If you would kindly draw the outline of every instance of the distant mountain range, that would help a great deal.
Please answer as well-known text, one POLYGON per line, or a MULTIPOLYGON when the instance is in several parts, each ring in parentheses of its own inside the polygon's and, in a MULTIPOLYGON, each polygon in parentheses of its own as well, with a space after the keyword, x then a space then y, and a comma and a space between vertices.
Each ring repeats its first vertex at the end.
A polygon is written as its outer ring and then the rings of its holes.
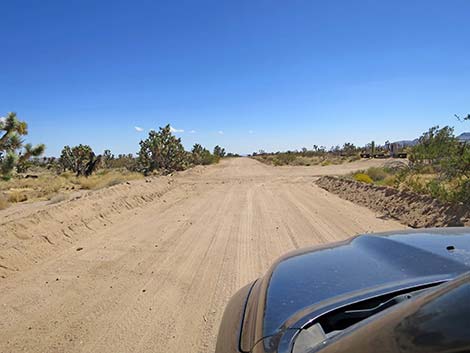
MULTIPOLYGON (((410 146, 414 146, 418 143, 419 139, 417 138, 413 140, 404 140, 392 142, 398 144, 404 147, 410 146)), ((461 142, 470 142, 470 132, 465 132, 457 136, 457 139, 461 142)))
POLYGON ((406 140, 396 141, 392 143, 395 144, 403 146, 403 147, 414 146, 418 143, 418 139, 413 139, 415 140, 406 140))
POLYGON ((462 142, 470 142, 470 132, 465 132, 463 133, 458 136, 457 137, 458 140, 462 142))

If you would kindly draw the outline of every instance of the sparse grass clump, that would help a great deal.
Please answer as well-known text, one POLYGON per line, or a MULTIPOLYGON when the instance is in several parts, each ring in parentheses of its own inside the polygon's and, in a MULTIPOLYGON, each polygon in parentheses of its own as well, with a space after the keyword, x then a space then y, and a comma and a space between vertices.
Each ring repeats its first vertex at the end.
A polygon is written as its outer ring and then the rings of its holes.
POLYGON ((17 203, 27 201, 28 199, 27 191, 23 190, 12 190, 11 192, 10 190, 8 197, 8 201, 11 203, 17 203))
POLYGON ((67 188, 67 186, 71 184, 64 178, 51 173, 45 173, 35 178, 22 178, 16 177, 9 180, 0 182, 0 192, 4 192, 7 196, 9 202, 12 203, 49 199, 59 191, 67 188))

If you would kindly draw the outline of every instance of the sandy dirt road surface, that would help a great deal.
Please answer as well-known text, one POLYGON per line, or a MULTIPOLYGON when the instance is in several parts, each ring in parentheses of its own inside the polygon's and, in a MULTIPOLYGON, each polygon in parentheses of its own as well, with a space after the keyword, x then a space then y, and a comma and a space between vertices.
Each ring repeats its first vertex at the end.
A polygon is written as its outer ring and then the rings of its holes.
POLYGON ((166 177, 119 186, 32 212, 0 218, 0 322, 0 352, 98 352, 102 353, 135 352, 213 352, 218 328, 225 305, 237 289, 263 274, 276 258, 289 250, 344 239, 358 233, 404 228, 395 221, 382 219, 369 210, 355 205, 317 187, 312 182, 316 175, 342 173, 365 167, 361 162, 340 166, 297 168, 274 168, 246 158, 224 160, 220 165, 194 169, 172 177, 166 177))

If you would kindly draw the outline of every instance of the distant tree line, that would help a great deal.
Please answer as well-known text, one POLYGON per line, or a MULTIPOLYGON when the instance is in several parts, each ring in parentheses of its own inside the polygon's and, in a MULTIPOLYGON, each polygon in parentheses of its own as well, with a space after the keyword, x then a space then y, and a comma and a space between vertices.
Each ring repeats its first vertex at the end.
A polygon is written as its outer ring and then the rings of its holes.
POLYGON ((28 131, 26 122, 19 120, 16 113, 8 113, 5 118, 0 118, 0 177, 6 180, 10 179, 14 172, 21 173, 26 172, 30 167, 35 166, 53 169, 60 173, 67 171, 73 172, 77 176, 89 176, 100 168, 112 169, 117 168, 124 168, 130 171, 136 171, 147 175, 156 171, 162 174, 166 174, 185 169, 195 165, 206 165, 218 163, 220 159, 229 156, 233 157, 237 155, 226 153, 225 149, 218 145, 211 152, 199 144, 195 144, 190 152, 185 151, 180 139, 172 134, 170 125, 149 132, 148 137, 139 142, 140 148, 136 156, 132 154, 120 154, 116 156, 108 149, 98 156, 88 144, 80 144, 76 146, 64 146, 59 158, 51 157, 39 157, 45 152, 45 144, 34 146, 28 143, 24 143, 23 136, 27 135, 28 131))
POLYGON ((135 157, 131 154, 114 156, 110 150, 105 150, 103 154, 96 156, 89 145, 80 145, 73 147, 65 146, 58 161, 59 165, 63 171, 68 170, 73 171, 78 176, 90 176, 98 167, 109 168, 125 168, 131 171, 136 171, 148 175, 156 171, 162 174, 166 174, 183 170, 195 165, 206 165, 216 163, 226 155, 225 149, 217 145, 214 149, 212 153, 208 150, 199 144, 195 144, 190 152, 185 151, 180 139, 173 135, 169 124, 157 131, 153 130, 150 131, 147 138, 140 141, 139 145, 140 149, 135 157))

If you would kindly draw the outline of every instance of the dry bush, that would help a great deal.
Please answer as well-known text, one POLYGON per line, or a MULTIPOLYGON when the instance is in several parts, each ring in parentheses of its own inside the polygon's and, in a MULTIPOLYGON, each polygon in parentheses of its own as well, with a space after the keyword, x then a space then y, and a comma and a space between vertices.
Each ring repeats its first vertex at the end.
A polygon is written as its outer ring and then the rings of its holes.
POLYGON ((142 174, 129 172, 126 170, 115 169, 117 170, 105 170, 87 178, 85 177, 76 177, 71 173, 67 172, 60 175, 49 173, 40 174, 38 178, 13 178, 8 181, 0 181, 0 196, 2 192, 6 195, 6 202, 13 203, 28 201, 48 200, 52 203, 60 202, 64 200, 66 194, 74 190, 85 189, 98 189, 115 185, 130 180, 143 178, 142 174))
POLYGON ((13 202, 21 202, 26 200, 49 199, 54 195, 61 190, 64 190, 73 185, 64 178, 53 174, 48 174, 44 173, 37 178, 13 178, 8 181, 0 182, 0 191, 3 191, 9 194, 13 202))
POLYGON ((379 184, 392 187, 396 185, 396 176, 392 175, 390 175, 384 178, 380 183, 376 183, 379 184))
POLYGON ((9 192, 8 197, 8 201, 11 203, 17 203, 27 201, 28 199, 27 191, 23 190, 13 190, 9 192))
POLYGON ((6 195, 0 194, 0 210, 2 210, 8 208, 10 204, 5 196, 6 195))
POLYGON ((71 179, 75 178, 75 174, 73 172, 67 171, 65 172, 63 172, 59 175, 62 177, 68 180, 71 179))

